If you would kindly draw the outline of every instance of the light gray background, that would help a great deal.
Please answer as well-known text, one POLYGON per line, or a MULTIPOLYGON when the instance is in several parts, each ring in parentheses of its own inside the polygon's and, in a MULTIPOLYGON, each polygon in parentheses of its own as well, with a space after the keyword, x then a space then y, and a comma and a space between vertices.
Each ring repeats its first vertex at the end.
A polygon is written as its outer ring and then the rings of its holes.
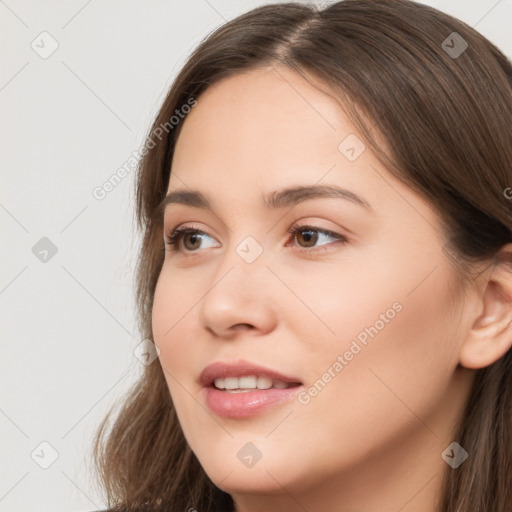
MULTIPOLYGON (((139 239, 134 235, 133 210, 133 171, 101 201, 92 197, 93 188, 100 186, 137 151, 172 80, 194 46, 215 27, 243 12, 268 2, 253 0, 128 1, 90 0, 56 1, 0 0, 1 46, 0 86, 2 167, 0 193, 0 220, 2 228, 2 261, 0 277, 1 339, 0 379, 0 512, 68 512, 100 509, 105 505, 89 474, 90 444, 93 432, 111 404, 134 381, 142 366, 131 351, 141 342, 135 329, 132 279, 139 239), (31 250, 45 236, 57 247, 57 253, 42 263, 31 250), (33 41, 40 52, 51 50, 50 36, 39 36, 46 30, 58 44, 56 52, 44 59, 30 47, 33 41), (37 465, 52 462, 52 450, 40 442, 48 442, 59 456, 47 470, 37 465)), ((475 27, 511 57, 512 53, 512 0, 431 0, 423 2, 453 15, 475 27)))

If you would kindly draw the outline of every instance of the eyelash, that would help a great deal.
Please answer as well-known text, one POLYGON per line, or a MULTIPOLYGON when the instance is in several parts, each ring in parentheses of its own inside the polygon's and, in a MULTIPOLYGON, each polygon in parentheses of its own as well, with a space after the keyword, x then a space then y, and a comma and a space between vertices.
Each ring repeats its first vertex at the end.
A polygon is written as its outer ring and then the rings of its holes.
MULTIPOLYGON (((334 242, 330 243, 311 249, 295 246, 296 250, 302 253, 317 253, 331 250, 332 246, 336 246, 346 244, 349 240, 345 237, 337 233, 327 230, 308 225, 292 226, 287 232, 292 235, 292 241, 296 234, 305 231, 313 231, 338 239, 334 242)), ((177 228, 169 234, 165 235, 165 246, 168 250, 176 252, 180 251, 179 244, 185 234, 204 234, 209 236, 206 232, 186 226, 177 228)), ((184 251, 192 254, 198 251, 184 251)))

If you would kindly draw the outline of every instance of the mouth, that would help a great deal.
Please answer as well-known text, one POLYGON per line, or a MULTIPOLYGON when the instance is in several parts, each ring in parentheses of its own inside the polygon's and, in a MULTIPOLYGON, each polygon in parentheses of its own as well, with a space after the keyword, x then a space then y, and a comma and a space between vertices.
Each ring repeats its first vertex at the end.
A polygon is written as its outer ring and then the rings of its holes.
POLYGON ((303 383, 298 378, 285 375, 274 370, 244 361, 233 363, 216 362, 206 367, 201 374, 200 378, 206 403, 210 410, 220 416, 234 418, 241 418, 261 413, 271 407, 289 400, 303 387, 303 383))
POLYGON ((222 390, 264 389, 275 388, 282 389, 303 384, 298 378, 285 375, 275 370, 262 366, 241 360, 236 362, 216 362, 205 367, 199 378, 200 383, 205 387, 209 387, 213 386, 222 390))
POLYGON ((286 382, 282 380, 274 379, 268 376, 262 375, 249 375, 238 377, 230 376, 223 378, 217 378, 213 381, 212 385, 217 389, 232 393, 249 392, 257 389, 262 390, 274 388, 275 389, 286 389, 291 387, 300 386, 301 382, 286 382))

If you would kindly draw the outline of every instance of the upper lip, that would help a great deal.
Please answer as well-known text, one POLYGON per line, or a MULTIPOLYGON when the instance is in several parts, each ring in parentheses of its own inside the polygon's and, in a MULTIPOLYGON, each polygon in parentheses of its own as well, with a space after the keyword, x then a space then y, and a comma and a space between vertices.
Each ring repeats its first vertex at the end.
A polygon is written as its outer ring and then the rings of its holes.
POLYGON ((207 387, 211 385, 215 379, 219 378, 248 376, 252 375, 269 377, 273 379, 287 383, 293 383, 302 384, 298 378, 285 375, 272 369, 246 361, 242 360, 235 362, 226 362, 218 361, 206 366, 200 375, 200 382, 203 386, 207 387))

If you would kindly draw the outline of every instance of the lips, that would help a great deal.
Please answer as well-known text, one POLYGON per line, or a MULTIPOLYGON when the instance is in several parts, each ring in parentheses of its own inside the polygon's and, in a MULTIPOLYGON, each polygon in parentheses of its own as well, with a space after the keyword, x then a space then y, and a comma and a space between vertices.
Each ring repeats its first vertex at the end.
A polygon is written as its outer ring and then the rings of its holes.
POLYGON ((216 362, 206 367, 201 374, 199 380, 202 385, 202 398, 210 410, 217 415, 225 418, 240 419, 260 414, 271 408, 290 401, 303 388, 303 384, 297 377, 286 375, 263 366, 253 364, 246 361, 240 361, 235 363, 216 362), (254 386, 256 376, 258 381, 258 387, 254 389, 233 389, 239 385, 254 386), (224 389, 219 389, 214 383, 224 385, 224 389))
POLYGON ((302 383, 298 377, 288 376, 269 368, 251 363, 243 360, 235 363, 216 362, 207 366, 202 372, 199 379, 201 384, 205 387, 212 386, 215 379, 225 379, 229 377, 241 377, 255 375, 269 378, 275 381, 280 381, 289 384, 301 385, 302 383))

